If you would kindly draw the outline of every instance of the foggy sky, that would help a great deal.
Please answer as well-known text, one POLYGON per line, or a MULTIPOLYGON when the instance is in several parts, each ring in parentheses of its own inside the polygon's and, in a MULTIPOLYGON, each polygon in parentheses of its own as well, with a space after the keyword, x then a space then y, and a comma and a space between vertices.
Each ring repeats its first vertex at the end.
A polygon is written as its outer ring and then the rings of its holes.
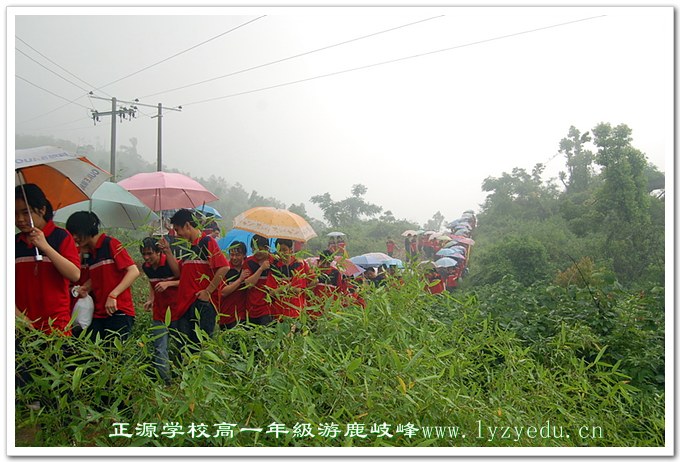
MULTIPOLYGON (((439 210, 449 221, 483 202, 482 180, 521 167, 529 171, 538 162, 547 163, 547 177, 565 169, 563 157, 554 156, 572 124, 584 133, 600 122, 625 123, 633 130, 633 144, 664 172, 673 147, 673 8, 570 7, 404 8, 334 8, 145 9, 148 15, 128 15, 138 10, 90 9, 8 9, 8 68, 9 128, 20 134, 47 135, 110 149, 110 121, 107 116, 94 126, 89 110, 111 111, 110 102, 86 98, 86 93, 169 107, 183 106, 181 112, 165 111, 163 119, 163 163, 198 177, 217 176, 288 204, 304 202, 310 215, 322 219, 321 212, 308 198, 328 191, 336 201, 349 196, 352 184, 362 183, 368 188, 366 200, 422 225, 439 210), (74 83, 65 81, 14 49, 15 47, 74 83), (262 65, 312 51, 306 55, 269 65, 262 65), (209 79, 213 81, 173 91, 209 79), (330 46, 374 34, 342 45, 330 46)), ((146 161, 156 163, 157 121, 154 108, 142 107, 137 119, 118 124, 117 145, 130 145, 129 138, 138 138, 138 151, 146 161)))

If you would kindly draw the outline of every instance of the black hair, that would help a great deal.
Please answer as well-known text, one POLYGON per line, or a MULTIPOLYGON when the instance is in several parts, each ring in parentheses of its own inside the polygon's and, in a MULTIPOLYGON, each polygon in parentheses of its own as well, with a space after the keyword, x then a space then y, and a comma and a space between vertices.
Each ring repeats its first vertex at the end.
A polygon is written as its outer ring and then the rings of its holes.
POLYGON ((278 238, 276 242, 277 245, 284 245, 291 249, 293 248, 293 241, 290 239, 284 239, 278 238))
POLYGON ((334 252, 331 251, 327 249, 320 252, 319 257, 320 261, 330 262, 333 261, 334 257, 334 252))
POLYGON ((94 212, 84 211, 79 211, 72 214, 68 219, 66 223, 66 228, 72 235, 82 237, 92 237, 99 234, 99 227, 101 223, 98 217, 94 212))
POLYGON ((240 241, 235 241, 230 244, 230 245, 228 249, 229 251, 233 250, 237 250, 237 249, 241 251, 241 253, 245 255, 247 252, 247 247, 245 243, 240 241))
POLYGON ((46 210, 43 218, 46 222, 52 220, 54 214, 53 209, 51 204, 40 187, 35 184, 30 183, 28 184, 20 185, 15 187, 15 199, 19 199, 29 202, 25 205, 31 209, 35 210, 45 208, 46 210), (25 191, 25 197, 23 196, 25 191))
POLYGON ((194 213, 188 209, 180 209, 171 217, 170 222, 171 224, 181 227, 188 223, 195 228, 198 226, 194 213))
POLYGON ((252 237, 251 243, 253 247, 258 249, 259 250, 268 250, 269 248, 269 239, 263 236, 256 234, 252 237))
POLYGON ((156 238, 152 237, 147 237, 142 240, 142 244, 140 246, 140 253, 142 253, 147 249, 151 250, 157 253, 161 252, 160 251, 160 248, 158 244, 158 240, 156 238))

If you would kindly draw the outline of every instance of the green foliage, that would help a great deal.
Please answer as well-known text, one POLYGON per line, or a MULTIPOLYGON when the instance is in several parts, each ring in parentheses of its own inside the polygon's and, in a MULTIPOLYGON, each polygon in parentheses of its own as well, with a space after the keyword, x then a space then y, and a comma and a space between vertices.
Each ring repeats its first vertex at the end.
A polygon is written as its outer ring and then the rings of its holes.
POLYGON ((663 291, 632 295, 602 287, 601 296, 613 295, 606 308, 615 314, 623 326, 607 332, 585 312, 590 304, 582 292, 545 287, 527 288, 507 280, 485 293, 432 296, 424 293, 422 278, 407 272, 401 289, 369 288, 363 292, 368 307, 342 307, 329 301, 326 314, 318 319, 302 318, 281 323, 272 328, 233 329, 205 339, 199 351, 186 352, 170 386, 160 385, 150 364, 151 336, 148 315, 139 315, 133 334, 127 342, 108 347, 81 339, 45 336, 38 332, 20 332, 23 348, 17 360, 34 370, 34 381, 18 394, 19 403, 41 400, 44 404, 39 413, 17 406, 17 428, 39 428, 33 439, 17 443, 44 446, 425 446, 655 446, 664 445, 664 396, 659 387, 647 390, 639 384, 650 376, 641 365, 653 359, 637 349, 638 370, 625 352, 626 342, 616 340, 637 332, 630 349, 644 342, 655 348, 660 343, 655 316, 663 305, 663 291), (290 433, 280 436, 235 431, 234 438, 194 438, 186 433, 175 438, 135 436, 136 423, 162 423, 205 424, 212 435, 220 422, 267 429, 272 423, 285 424, 290 433), (545 425, 562 426, 571 438, 492 440, 487 432, 478 437, 480 421, 486 426, 545 425), (351 423, 364 424, 367 437, 293 438, 292 427, 297 423, 309 423, 315 435, 324 422, 337 422, 342 428, 351 423), (417 427, 458 425, 468 438, 409 437, 395 431, 397 425, 410 423, 417 427), (604 431, 602 439, 578 439, 576 429, 583 425, 596 425, 604 431), (393 438, 377 438, 369 433, 372 424, 390 423, 393 438), (111 437, 114 422, 128 422, 131 439, 111 437), (627 364, 617 360, 617 354, 626 354, 627 364), (62 355, 66 347, 77 354, 62 355))
POLYGON ((340 201, 333 201, 329 193, 325 193, 322 195, 316 195, 310 198, 311 202, 319 206, 323 212, 325 219, 330 223, 332 227, 346 227, 358 222, 363 216, 367 217, 371 217, 376 215, 382 211, 382 207, 366 202, 363 196, 367 193, 367 188, 363 185, 357 184, 352 186, 351 192, 351 196, 340 201))

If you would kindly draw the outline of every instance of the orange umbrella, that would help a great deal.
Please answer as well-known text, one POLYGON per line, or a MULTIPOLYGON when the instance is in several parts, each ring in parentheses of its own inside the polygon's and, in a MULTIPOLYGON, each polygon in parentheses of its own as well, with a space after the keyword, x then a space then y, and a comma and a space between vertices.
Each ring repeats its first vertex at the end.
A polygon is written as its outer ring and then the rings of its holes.
POLYGON ((111 177, 109 173, 94 164, 85 157, 68 152, 60 148, 49 146, 15 150, 15 185, 31 183, 38 185, 43 191, 55 210, 65 206, 89 199, 101 184, 111 177))
POLYGON ((307 241, 317 235, 304 218, 288 210, 271 207, 255 207, 244 212, 233 219, 233 228, 239 229, 252 232, 268 238, 275 238, 290 239, 296 241, 307 241))

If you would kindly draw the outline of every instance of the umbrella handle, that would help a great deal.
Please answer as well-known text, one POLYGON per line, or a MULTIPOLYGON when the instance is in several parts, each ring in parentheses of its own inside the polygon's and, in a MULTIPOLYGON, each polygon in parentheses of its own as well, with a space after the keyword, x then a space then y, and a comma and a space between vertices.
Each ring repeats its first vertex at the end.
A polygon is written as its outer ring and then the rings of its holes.
MULTIPOLYGON (((34 222, 32 218, 30 207, 25 191, 23 182, 20 182, 20 184, 25 203, 27 207, 28 210, 29 222, 32 228, 35 227, 34 222)), ((36 261, 41 261, 43 260, 43 256, 39 253, 39 251, 37 247, 35 247, 35 257, 34 257, 36 261)))

